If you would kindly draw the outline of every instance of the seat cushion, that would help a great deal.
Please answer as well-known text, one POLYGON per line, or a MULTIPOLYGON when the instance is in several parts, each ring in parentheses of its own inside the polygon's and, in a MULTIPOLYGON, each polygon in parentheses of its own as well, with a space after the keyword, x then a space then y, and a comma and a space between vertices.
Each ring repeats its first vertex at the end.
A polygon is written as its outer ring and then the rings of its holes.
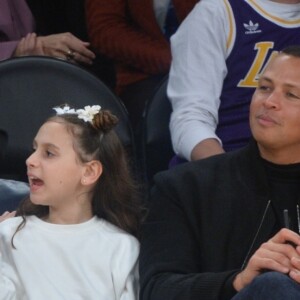
POLYGON ((27 183, 19 181, 10 180, 4 179, 0 179, 0 215, 6 211, 12 211, 16 209, 20 201, 26 197, 29 193, 29 187, 27 183))

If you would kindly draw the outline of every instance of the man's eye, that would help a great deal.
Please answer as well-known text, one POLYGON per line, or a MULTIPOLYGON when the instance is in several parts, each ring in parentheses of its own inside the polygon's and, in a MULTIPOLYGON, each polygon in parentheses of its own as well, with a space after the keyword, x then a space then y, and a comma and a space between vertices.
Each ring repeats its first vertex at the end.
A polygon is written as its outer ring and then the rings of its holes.
POLYGON ((288 97, 296 99, 300 99, 300 97, 295 94, 288 92, 287 95, 288 97))
POLYGON ((257 89, 264 91, 266 91, 270 89, 268 86, 262 85, 257 87, 259 88, 257 89))

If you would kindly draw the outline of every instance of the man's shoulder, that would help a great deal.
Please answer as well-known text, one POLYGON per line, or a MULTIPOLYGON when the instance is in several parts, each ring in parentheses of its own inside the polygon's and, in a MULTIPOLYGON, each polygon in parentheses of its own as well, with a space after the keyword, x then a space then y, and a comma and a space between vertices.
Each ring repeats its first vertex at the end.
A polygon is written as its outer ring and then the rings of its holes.
POLYGON ((249 147, 244 147, 244 148, 230 152, 213 156, 208 158, 193 162, 189 162, 175 167, 169 170, 156 174, 154 178, 154 188, 157 188, 162 191, 169 193, 169 192, 177 194, 188 193, 195 193, 199 190, 213 189, 220 184, 230 186, 235 185, 237 180, 242 178, 246 179, 251 177, 255 169, 253 157, 249 152, 249 147))
POLYGON ((194 162, 189 162, 178 166, 173 169, 159 173, 154 178, 154 185, 150 193, 149 202, 153 202, 164 203, 170 201, 184 207, 194 207, 210 205, 213 200, 214 205, 218 205, 219 201, 224 202, 224 198, 228 204, 233 199, 237 199, 247 192, 252 189, 257 167, 254 156, 249 153, 248 148, 242 148, 242 149, 214 156, 194 162))
POLYGON ((217 169, 225 167, 226 165, 234 163, 236 159, 238 159, 242 154, 240 150, 216 155, 207 158, 195 161, 187 162, 176 166, 168 170, 158 173, 156 177, 168 177, 172 178, 173 177, 182 176, 185 174, 196 174, 197 176, 202 173, 214 172, 217 169))

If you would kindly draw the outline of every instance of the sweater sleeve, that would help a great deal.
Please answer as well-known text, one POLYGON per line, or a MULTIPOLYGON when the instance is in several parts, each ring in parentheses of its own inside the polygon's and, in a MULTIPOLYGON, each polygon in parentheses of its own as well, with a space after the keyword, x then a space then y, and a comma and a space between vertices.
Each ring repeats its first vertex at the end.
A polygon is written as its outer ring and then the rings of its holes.
POLYGON ((145 73, 154 75, 168 72, 171 60, 171 55, 169 43, 164 38, 162 34, 161 37, 148 33, 131 19, 130 14, 125 0, 86 0, 86 16, 88 33, 93 48, 100 53, 102 53, 118 62, 131 66, 145 73))
POLYGON ((116 250, 113 261, 112 274, 115 290, 116 299, 121 300, 136 300, 138 297, 138 268, 139 244, 137 240, 133 237, 125 235, 116 250))
POLYGON ((12 57, 15 50, 19 41, 0 41, 0 61, 3 60, 8 59, 12 57))
POLYGON ((13 221, 18 218, 11 218, 4 221, 0 222, 0 300, 14 300, 25 299, 24 297, 25 293, 17 271, 15 265, 11 251, 13 251, 11 244, 11 236, 15 229, 15 227, 11 225, 13 221))
POLYGON ((0 2, 0 61, 10 58, 13 54, 21 38, 26 36, 30 32, 35 32, 35 23, 31 12, 25 0, 11 1, 13 0, 4 0, 0 2))
MULTIPOLYGON (((190 194, 185 194, 178 185, 178 181, 172 182, 161 174, 156 179, 156 184, 151 193, 149 213, 142 230, 140 261, 140 281, 141 287, 140 298, 143 300, 169 300, 182 299, 197 300, 201 299, 210 300, 228 300, 232 297, 223 297, 228 291, 232 276, 238 271, 222 268, 216 272, 207 270, 209 269, 202 264, 212 264, 212 261, 218 259, 212 252, 210 257, 204 257, 200 249, 206 246, 201 245, 202 235, 205 234, 205 229, 194 229, 198 226, 191 225, 191 219, 199 218, 199 212, 194 210, 192 203, 188 201, 186 205, 193 211, 188 216, 182 206, 183 199, 175 199, 179 188, 182 193, 181 197, 190 197, 190 194)), ((193 190, 195 194, 200 191, 193 190)))
POLYGON ((0 300, 17 300, 22 298, 21 295, 21 288, 18 277, 16 273, 11 266, 3 261, 1 253, 0 254, 0 300))

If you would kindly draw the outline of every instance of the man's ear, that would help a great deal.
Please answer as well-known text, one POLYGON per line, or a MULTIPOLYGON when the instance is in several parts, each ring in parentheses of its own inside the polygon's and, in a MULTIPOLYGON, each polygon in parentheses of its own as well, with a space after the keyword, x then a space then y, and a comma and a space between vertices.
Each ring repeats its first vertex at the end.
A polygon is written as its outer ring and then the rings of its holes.
POLYGON ((102 173, 103 169, 102 164, 100 161, 96 160, 92 160, 92 161, 85 163, 84 171, 82 176, 81 183, 84 185, 90 185, 94 183, 98 180, 102 173))

